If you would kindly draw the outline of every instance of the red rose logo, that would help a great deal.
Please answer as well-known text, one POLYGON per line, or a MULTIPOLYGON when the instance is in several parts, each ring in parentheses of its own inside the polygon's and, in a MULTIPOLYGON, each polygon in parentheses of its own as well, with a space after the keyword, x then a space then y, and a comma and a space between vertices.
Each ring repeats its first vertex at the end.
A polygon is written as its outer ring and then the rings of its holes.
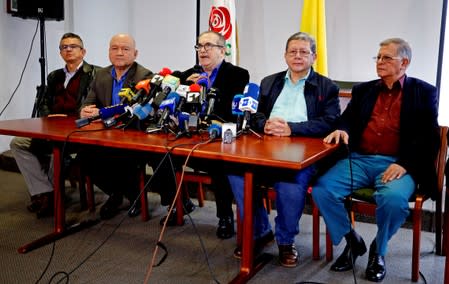
POLYGON ((232 24, 231 22, 229 10, 225 7, 222 6, 218 7, 212 6, 209 21, 209 26, 211 30, 219 33, 223 35, 227 41, 230 37, 232 33, 232 24))

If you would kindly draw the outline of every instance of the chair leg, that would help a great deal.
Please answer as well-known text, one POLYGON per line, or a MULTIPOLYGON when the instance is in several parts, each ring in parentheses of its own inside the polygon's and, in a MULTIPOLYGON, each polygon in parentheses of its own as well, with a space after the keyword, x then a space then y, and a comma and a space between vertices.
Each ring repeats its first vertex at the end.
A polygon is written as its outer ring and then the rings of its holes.
POLYGON ((204 207, 204 196, 203 183, 201 182, 199 182, 197 192, 198 206, 200 207, 204 207))
POLYGON ((319 210, 311 198, 312 216, 312 252, 313 260, 319 260, 320 258, 320 217, 319 210))
POLYGON ((331 262, 333 258, 333 247, 329 232, 327 226, 326 229, 326 261, 331 262))
POLYGON ((417 198, 415 202, 415 207, 413 211, 413 236, 412 259, 412 268, 411 277, 413 282, 417 282, 419 277, 419 264, 420 251, 421 233, 422 209, 421 211, 423 200, 418 198, 417 198))
POLYGON ((145 165, 142 166, 144 167, 140 169, 139 174, 139 186, 140 192, 141 212, 141 217, 142 221, 146 221, 150 219, 148 209, 148 201, 146 192, 145 187, 145 176, 146 174, 145 169, 145 165))

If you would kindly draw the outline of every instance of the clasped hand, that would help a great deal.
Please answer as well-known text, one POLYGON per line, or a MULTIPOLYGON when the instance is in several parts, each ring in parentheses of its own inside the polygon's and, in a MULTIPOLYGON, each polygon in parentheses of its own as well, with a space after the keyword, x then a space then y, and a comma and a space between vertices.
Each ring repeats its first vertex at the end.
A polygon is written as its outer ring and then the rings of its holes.
POLYGON ((267 134, 277 136, 290 136, 291 134, 291 130, 289 126, 285 120, 281 118, 275 117, 276 118, 271 118, 266 121, 264 128, 264 133, 267 134))

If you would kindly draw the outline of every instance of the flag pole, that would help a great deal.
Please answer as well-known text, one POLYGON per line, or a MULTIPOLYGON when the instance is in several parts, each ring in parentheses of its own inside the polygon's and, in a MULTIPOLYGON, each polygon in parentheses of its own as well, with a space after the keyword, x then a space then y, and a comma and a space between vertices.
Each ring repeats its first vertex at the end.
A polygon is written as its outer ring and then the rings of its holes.
MULTIPOLYGON (((195 44, 198 37, 199 37, 200 31, 200 0, 197 0, 196 3, 196 31, 195 44)), ((195 56, 195 64, 197 64, 199 63, 198 54, 196 51, 195 56)))

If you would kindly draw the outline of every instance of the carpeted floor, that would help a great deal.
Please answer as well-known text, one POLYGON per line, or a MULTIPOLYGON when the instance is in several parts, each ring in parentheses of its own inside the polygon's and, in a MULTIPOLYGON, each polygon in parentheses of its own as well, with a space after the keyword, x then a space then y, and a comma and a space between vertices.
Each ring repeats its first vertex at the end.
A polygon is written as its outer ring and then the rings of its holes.
MULTIPOLYGON (((133 219, 127 217, 125 209, 112 220, 100 222, 92 227, 66 237, 56 242, 25 254, 19 254, 16 248, 53 230, 53 218, 38 219, 26 210, 26 205, 29 199, 22 176, 17 173, 0 170, 0 283, 143 283, 160 233, 159 219, 167 212, 160 205, 158 195, 150 193, 149 196, 152 219, 144 223, 138 217, 133 219)), ((196 209, 183 227, 167 228, 162 241, 168 250, 168 258, 159 266, 153 268, 148 283, 228 283, 239 271, 239 261, 231 256, 235 245, 235 239, 220 240, 215 237, 216 222, 214 202, 206 201, 205 207, 196 209)), ((295 240, 301 256, 299 266, 291 269, 280 267, 277 261, 277 248, 275 244, 265 250, 274 255, 273 261, 266 265, 249 283, 297 283, 301 282, 336 283, 355 283, 352 272, 336 273, 329 271, 330 264, 323 260, 313 261, 311 257, 311 216, 305 214, 300 222, 301 232, 295 240)), ((390 242, 389 253, 386 258, 387 266, 387 276, 383 283, 410 283, 411 263, 411 243, 412 235, 410 229, 402 229, 390 242)), ((434 233, 423 232, 421 247, 421 270, 428 283, 443 283, 444 275, 444 257, 434 255, 434 233)), ((68 224, 98 216, 80 209, 77 190, 68 188, 66 204, 68 224)), ((372 283, 363 279, 367 258, 366 254, 357 260, 355 275, 356 283, 372 283)), ((375 233, 375 225, 358 222, 357 229, 369 244, 375 233)), ((96 194, 97 210, 105 199, 105 195, 97 190, 96 194)), ((344 243, 334 248, 334 256, 342 251, 344 243)), ((321 237, 321 253, 324 254, 324 232, 321 237)), ((160 259, 163 254, 160 249, 156 258, 160 259)), ((269 215, 273 222, 276 211, 269 215)), ((419 283, 424 283, 422 277, 419 283)))

